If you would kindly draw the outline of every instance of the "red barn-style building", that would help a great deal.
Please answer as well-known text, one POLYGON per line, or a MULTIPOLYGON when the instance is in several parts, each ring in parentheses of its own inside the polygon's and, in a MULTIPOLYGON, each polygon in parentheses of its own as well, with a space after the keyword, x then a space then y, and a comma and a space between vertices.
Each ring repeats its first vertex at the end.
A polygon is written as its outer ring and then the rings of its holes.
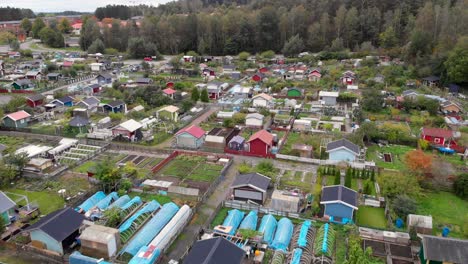
POLYGON ((421 138, 426 140, 433 144, 445 146, 449 145, 452 146, 456 146, 457 144, 453 139, 454 136, 453 131, 445 129, 437 128, 423 128, 421 134, 421 138))
POLYGON ((41 94, 34 94, 29 96, 28 96, 26 101, 27 105, 33 108, 37 107, 43 104, 44 96, 41 94))
POLYGON ((256 82, 261 82, 264 78, 265 77, 263 73, 257 73, 252 76, 252 80, 256 82))
POLYGON ((248 141, 250 155, 251 154, 258 156, 267 157, 270 152, 273 145, 273 135, 267 131, 265 130, 261 130, 252 135, 248 141))

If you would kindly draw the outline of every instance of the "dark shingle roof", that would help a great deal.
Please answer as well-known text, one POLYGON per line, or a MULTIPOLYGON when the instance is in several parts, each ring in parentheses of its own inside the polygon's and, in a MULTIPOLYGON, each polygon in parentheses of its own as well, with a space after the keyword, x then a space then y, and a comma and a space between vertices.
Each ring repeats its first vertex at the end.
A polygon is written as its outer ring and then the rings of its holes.
POLYGON ((458 93, 460 89, 460 86, 456 84, 452 84, 454 83, 448 85, 448 86, 450 94, 451 93, 458 93))
POLYGON ((151 83, 152 79, 148 78, 137 78, 136 81, 138 83, 151 83))
POLYGON ((106 103, 106 105, 113 107, 117 107, 125 104, 126 103, 120 100, 116 100, 111 102, 106 103))
POLYGON ((69 96, 67 96, 57 99, 59 101, 63 103, 72 102, 73 100, 73 98, 69 96))
POLYGON ((468 263, 468 240, 457 239, 432 236, 423 236, 422 242, 424 251, 424 256, 426 260, 438 261, 442 262, 455 263, 468 263))
POLYGON ((268 187, 271 180, 271 179, 267 177, 257 173, 250 173, 248 174, 242 174, 238 175, 231 186, 231 188, 232 188, 240 186, 251 185, 264 191, 266 191, 268 187))
POLYGON ((341 140, 334 141, 327 144, 327 152, 342 147, 344 147, 352 151, 357 154, 361 153, 360 152, 360 150, 359 146, 353 143, 346 139, 339 139, 341 140))
POLYGON ((44 99, 44 96, 41 94, 35 94, 27 96, 27 100, 28 99, 34 102, 40 100, 44 99))
POLYGON ((347 204, 353 207, 357 208, 358 204, 357 197, 358 199, 357 192, 342 185, 335 185, 333 186, 327 186, 322 189, 321 203, 338 202, 342 202, 347 204))
POLYGON ((47 74, 47 77, 57 77, 61 75, 60 73, 51 73, 47 74))
POLYGON ((14 82, 17 84, 20 85, 27 85, 31 84, 31 81, 28 79, 20 79, 14 82))
POLYGON ((0 213, 2 213, 16 206, 15 202, 11 200, 8 196, 1 191, 0 192, 0 213))
POLYGON ((74 210, 68 207, 63 209, 53 212, 44 217, 34 224, 24 230, 30 232, 36 230, 41 230, 57 241, 61 242, 73 233, 78 230, 83 221, 85 217, 74 210))
POLYGON ((431 82, 438 81, 440 80, 440 78, 436 76, 429 76, 421 79, 423 79, 423 80, 431 82))
POLYGON ((88 86, 91 90, 92 89, 102 87, 98 84, 92 84, 88 86))
POLYGON ((70 120, 69 125, 73 127, 81 127, 85 126, 89 124, 89 120, 86 118, 79 116, 75 116, 77 117, 74 117, 70 120))
POLYGON ((112 75, 111 75, 107 73, 103 73, 99 75, 95 78, 101 77, 100 76, 106 79, 112 79, 112 75))
POLYGON ((183 264, 241 264, 246 252, 231 242, 221 237, 216 238, 212 238, 210 239, 197 241, 193 246, 191 250, 185 258, 183 264))
POLYGON ((99 99, 98 99, 94 97, 89 97, 85 99, 84 98, 83 102, 88 105, 96 105, 100 103, 99 99))

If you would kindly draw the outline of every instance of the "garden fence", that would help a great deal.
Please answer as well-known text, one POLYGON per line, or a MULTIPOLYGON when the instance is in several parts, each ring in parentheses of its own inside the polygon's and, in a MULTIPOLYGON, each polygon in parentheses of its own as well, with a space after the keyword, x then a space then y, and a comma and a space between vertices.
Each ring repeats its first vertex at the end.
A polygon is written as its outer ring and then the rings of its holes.
POLYGON ((242 210, 251 211, 256 211, 263 214, 269 214, 286 217, 298 219, 302 219, 299 213, 287 212, 276 210, 271 209, 266 207, 250 204, 231 200, 227 200, 223 202, 223 206, 226 207, 242 210))

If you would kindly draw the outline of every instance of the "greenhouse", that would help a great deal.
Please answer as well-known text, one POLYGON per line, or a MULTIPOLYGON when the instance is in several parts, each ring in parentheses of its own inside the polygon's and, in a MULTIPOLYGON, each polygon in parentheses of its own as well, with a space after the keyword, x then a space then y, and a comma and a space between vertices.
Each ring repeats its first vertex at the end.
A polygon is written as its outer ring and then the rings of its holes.
POLYGON ((75 209, 76 211, 81 212, 86 212, 90 210, 93 207, 100 201, 106 197, 105 193, 101 191, 99 191, 85 201, 75 209))
POLYGON ((335 232, 331 226, 327 223, 320 227, 320 228, 317 233, 316 238, 314 245, 314 251, 316 256, 324 255, 331 258, 333 256, 333 252, 335 241, 335 232))
POLYGON ((137 254, 129 261, 129 264, 150 264, 155 263, 160 254, 160 250, 149 246, 145 246, 141 247, 137 254))
POLYGON ((242 212, 236 209, 228 211, 228 216, 227 216, 224 221, 223 224, 224 227, 229 227, 229 228, 226 233, 230 235, 234 235, 235 234, 237 229, 241 222, 244 217, 244 212, 242 212))
POLYGON ((127 242, 133 235, 149 217, 151 217, 152 213, 160 208, 160 204, 153 200, 145 205, 142 209, 139 210, 129 218, 123 223, 120 225, 119 230, 120 234, 122 243, 127 242))
POLYGON ((72 264, 110 264, 110 262, 104 261, 102 259, 98 259, 90 257, 83 255, 78 251, 74 251, 70 256, 69 259, 69 263, 72 264))
POLYGON ((131 200, 129 196, 127 195, 123 195, 114 202, 107 208, 110 209, 114 207, 116 207, 120 208, 131 200))
POLYGON ((112 192, 103 199, 99 201, 95 206, 102 210, 108 209, 107 208, 112 202, 117 200, 119 198, 117 193, 116 192, 112 192))
POLYGON ((256 211, 250 211, 248 215, 244 218, 239 227, 239 229, 243 229, 256 230, 257 223, 258 219, 258 216, 256 211))
POLYGON ((258 230, 263 236, 263 241, 270 245, 273 239, 274 234, 277 226, 277 221, 274 217, 274 216, 270 214, 262 216, 262 220, 260 226, 258 230))
POLYGON ((287 218, 282 218, 278 223, 276 232, 272 244, 271 242, 271 247, 276 250, 287 252, 288 247, 290 243, 293 233, 293 227, 294 229, 292 222, 287 218))
POLYGON ((134 205, 138 205, 142 203, 141 198, 138 196, 135 197, 131 199, 133 200, 131 200, 125 204, 121 207, 122 210, 126 210, 130 208, 134 207, 134 205))

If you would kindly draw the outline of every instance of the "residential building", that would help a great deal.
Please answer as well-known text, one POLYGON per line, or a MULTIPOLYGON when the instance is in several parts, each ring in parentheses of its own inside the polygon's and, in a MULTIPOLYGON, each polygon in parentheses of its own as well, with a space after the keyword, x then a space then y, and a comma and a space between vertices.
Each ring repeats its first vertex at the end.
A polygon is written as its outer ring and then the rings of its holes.
POLYGON ((41 72, 37 71, 28 71, 25 75, 27 79, 33 80, 37 80, 40 81, 42 76, 41 72))
POLYGON ((314 68, 316 69, 311 70, 308 76, 309 80, 309 81, 314 82, 318 82, 322 78, 322 74, 320 69, 318 68, 314 68))
POLYGON ((162 89, 163 94, 168 97, 172 99, 174 99, 174 96, 176 92, 177 91, 171 88, 167 88, 163 90, 162 89))
POLYGON ((353 190, 342 185, 335 185, 331 186, 326 186, 322 187, 322 192, 320 204, 324 206, 324 216, 329 217, 332 222, 345 224, 353 221, 353 214, 355 210, 358 210, 358 196, 357 192, 353 190))
POLYGON ((250 173, 246 174, 242 174, 238 175, 230 187, 232 190, 234 200, 245 201, 249 201, 254 202, 262 205, 266 201, 267 195, 267 190, 271 180, 270 178, 258 173, 250 173))
POLYGON ((245 138, 239 135, 235 135, 228 143, 228 148, 232 150, 240 151, 244 150, 244 148, 245 138))
POLYGON ((100 100, 97 98, 93 96, 92 96, 84 99, 77 103, 76 106, 84 108, 91 112, 95 112, 97 109, 100 103, 100 100))
POLYGON ((34 86, 32 82, 28 79, 21 79, 14 81, 12 84, 12 88, 16 90, 24 90, 34 88, 34 86))
POLYGON ((457 144, 455 140, 454 139, 454 134, 452 130, 445 129, 439 128, 423 128, 421 132, 421 138, 426 140, 433 144, 441 146, 445 146, 449 145, 456 146, 457 144))
POLYGON ((96 80, 97 80, 99 84, 111 84, 112 82, 112 75, 107 73, 103 73, 99 74, 96 78, 96 80))
POLYGON ((63 76, 59 73, 48 73, 47 76, 47 80, 50 81, 57 81, 63 76))
POLYGON ((356 82, 356 74, 354 72, 350 71, 347 71, 343 73, 341 79, 343 85, 354 85, 356 82))

